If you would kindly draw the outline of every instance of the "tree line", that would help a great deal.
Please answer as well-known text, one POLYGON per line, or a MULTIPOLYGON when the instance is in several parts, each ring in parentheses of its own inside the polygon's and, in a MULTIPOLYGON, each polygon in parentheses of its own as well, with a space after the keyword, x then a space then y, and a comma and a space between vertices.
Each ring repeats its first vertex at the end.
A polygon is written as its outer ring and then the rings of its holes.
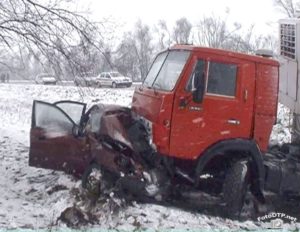
MULTIPOLYGON (((153 59, 156 53, 169 47, 174 44, 189 44, 218 48, 253 54, 258 48, 267 48, 277 52, 277 35, 258 35, 254 32, 255 24, 246 29, 239 22, 229 23, 227 19, 230 13, 229 9, 223 18, 213 15, 200 17, 197 23, 191 23, 187 17, 179 18, 172 27, 166 21, 161 20, 152 25, 145 24, 142 20, 138 20, 131 31, 124 32, 119 40, 113 39, 118 32, 118 23, 107 19, 100 22, 96 22, 89 18, 89 13, 78 12, 71 0, 53 0, 49 1, 33 0, 1 0, 0 5, 0 72, 9 72, 15 77, 26 79, 31 79, 41 72, 53 73, 61 79, 72 79, 77 76, 92 76, 104 71, 116 70, 125 75, 141 81, 145 77, 153 59), (110 28, 117 28, 116 31, 110 28)), ((294 0, 274 0, 274 6, 285 13, 287 17, 295 17, 300 3, 294 0)))

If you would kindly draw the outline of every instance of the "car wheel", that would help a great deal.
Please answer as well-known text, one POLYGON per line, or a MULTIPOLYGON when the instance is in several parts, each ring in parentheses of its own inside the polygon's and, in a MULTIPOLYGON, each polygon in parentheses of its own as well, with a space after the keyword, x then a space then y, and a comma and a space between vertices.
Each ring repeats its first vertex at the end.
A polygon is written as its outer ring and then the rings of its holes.
POLYGON ((247 193, 249 185, 249 169, 247 161, 238 161, 233 164, 228 171, 223 186, 223 197, 225 204, 225 211, 227 217, 234 219, 239 219, 245 202, 245 197, 247 193))
POLYGON ((117 86, 117 85, 114 81, 112 84, 112 88, 116 88, 117 86))
POLYGON ((82 176, 82 187, 88 191, 91 194, 95 196, 99 196, 101 191, 102 173, 100 165, 99 165, 96 163, 92 163, 87 167, 82 176))

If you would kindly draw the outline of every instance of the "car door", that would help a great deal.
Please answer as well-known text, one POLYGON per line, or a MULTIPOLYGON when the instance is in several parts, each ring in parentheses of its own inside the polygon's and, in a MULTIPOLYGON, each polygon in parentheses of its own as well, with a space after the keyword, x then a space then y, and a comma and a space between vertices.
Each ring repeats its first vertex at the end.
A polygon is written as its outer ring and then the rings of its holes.
POLYGON ((112 83, 113 81, 110 74, 108 72, 106 75, 106 85, 108 86, 112 86, 112 83))
POLYGON ((86 104, 69 101, 62 101, 52 104, 40 101, 33 101, 32 122, 30 134, 29 166, 32 166, 64 171, 70 173, 80 175, 84 170, 88 161, 90 153, 86 138, 78 135, 78 129, 86 108, 86 104))
POLYGON ((181 82, 181 89, 176 91, 172 119, 170 149, 170 153, 177 157, 189 159, 196 159, 203 151, 219 141, 235 138, 251 138, 254 98, 255 76, 255 63, 233 58, 229 59, 227 57, 210 54, 198 54, 193 57, 193 62, 190 66, 186 74, 187 78, 181 82), (204 85, 204 93, 201 102, 194 102, 192 94, 191 81, 193 78, 199 78, 202 73, 204 76, 202 85, 204 85), (195 73, 199 73, 198 77, 194 76, 195 73))
POLYGON ((98 79, 101 86, 105 86, 105 75, 106 74, 102 73, 100 74, 98 79))

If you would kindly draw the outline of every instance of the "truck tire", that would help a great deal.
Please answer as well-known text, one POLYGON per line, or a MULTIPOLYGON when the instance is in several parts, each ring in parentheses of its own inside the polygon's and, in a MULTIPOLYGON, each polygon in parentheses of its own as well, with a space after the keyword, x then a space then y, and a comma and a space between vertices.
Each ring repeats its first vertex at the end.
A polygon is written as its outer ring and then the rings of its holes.
POLYGON ((225 204, 225 213, 227 217, 234 219, 239 219, 241 214, 242 209, 245 201, 245 197, 248 189, 249 183, 249 169, 247 161, 239 161, 234 163, 228 171, 223 186, 223 197, 225 204))
POLYGON ((117 86, 117 85, 114 81, 112 84, 112 88, 116 88, 117 86))

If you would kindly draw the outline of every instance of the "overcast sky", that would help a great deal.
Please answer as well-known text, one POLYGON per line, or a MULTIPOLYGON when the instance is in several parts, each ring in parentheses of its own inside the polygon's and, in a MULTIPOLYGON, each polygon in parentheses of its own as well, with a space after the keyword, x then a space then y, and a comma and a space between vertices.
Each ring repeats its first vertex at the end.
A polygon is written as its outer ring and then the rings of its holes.
POLYGON ((204 15, 208 16, 212 14, 218 16, 225 17, 226 9, 230 9, 230 14, 227 22, 240 22, 245 28, 254 23, 257 33, 277 33, 277 23, 278 19, 284 17, 273 5, 273 0, 204 0, 175 0, 171 1, 167 0, 95 0, 88 0, 84 3, 90 2, 89 6, 96 19, 100 19, 103 17, 112 17, 122 23, 124 23, 124 30, 130 30, 139 17, 144 23, 151 25, 156 24, 159 19, 163 19, 167 21, 169 26, 173 26, 176 20, 181 17, 186 17, 195 25, 204 15))

